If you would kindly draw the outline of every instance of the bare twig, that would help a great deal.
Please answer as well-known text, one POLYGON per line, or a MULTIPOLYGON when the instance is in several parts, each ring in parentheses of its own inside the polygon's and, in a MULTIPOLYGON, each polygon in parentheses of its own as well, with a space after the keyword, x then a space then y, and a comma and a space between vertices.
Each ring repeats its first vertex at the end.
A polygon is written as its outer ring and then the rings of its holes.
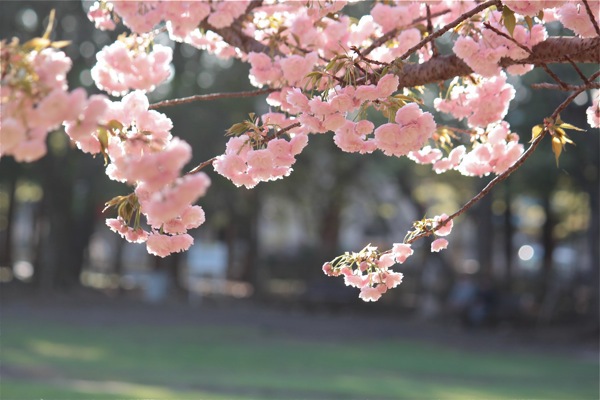
POLYGON ((595 18, 589 5, 587 0, 582 0, 586 9, 586 11, 593 25, 597 35, 600 36, 600 28, 595 18))
POLYGON ((565 58, 572 66, 583 81, 586 84, 590 84, 589 80, 587 78, 583 73, 576 63, 567 55, 566 54, 565 58))
POLYGON ((568 91, 579 90, 580 88, 589 89, 600 89, 600 83, 590 82, 584 85, 566 85, 566 88, 556 84, 545 83, 531 84, 530 87, 534 89, 546 89, 551 90, 568 91))
POLYGON ((187 174, 192 174, 196 173, 200 171, 207 166, 212 164, 216 159, 218 157, 214 157, 201 163, 195 167, 191 170, 186 173, 187 174))
MULTIPOLYGON (((444 226, 449 221, 461 215, 471 208, 476 203, 489 193, 495 186, 506 179, 515 171, 531 156, 543 139, 547 133, 544 129, 541 134, 532 141, 530 146, 513 165, 504 172, 497 176, 491 181, 475 196, 466 203, 458 210, 433 229, 423 232, 407 241, 405 242, 408 244, 412 243, 420 239, 434 234, 436 230, 444 226)), ((550 118, 555 120, 560 113, 582 92, 587 89, 586 87, 582 87, 574 92, 557 107, 550 118)), ((594 75, 600 75, 600 72, 599 72, 594 75)))
POLYGON ((301 123, 300 122, 296 122, 286 127, 281 129, 278 131, 272 136, 266 139, 265 142, 266 143, 272 140, 293 129, 301 126, 301 123))
POLYGON ((514 38, 499 30, 487 22, 484 22, 483 24, 485 28, 492 30, 493 32, 502 37, 510 41, 525 51, 531 56, 532 52, 529 48, 515 40, 514 38))
MULTIPOLYGON (((510 41, 525 51, 531 56, 534 53, 529 48, 522 44, 517 41, 512 37, 494 27, 487 22, 483 24, 486 28, 491 30, 498 35, 510 41)), ((560 79, 545 63, 538 63, 546 72, 549 75, 565 90, 568 85, 560 79)))
MULTIPOLYGON (((431 16, 431 12, 430 7, 427 3, 426 5, 427 29, 428 35, 432 35, 433 33, 433 26, 431 16)), ((431 41, 431 46, 433 57, 439 56, 439 52, 437 46, 436 46, 434 41, 431 41)))
POLYGON ((266 88, 253 91, 222 93, 215 93, 203 95, 197 95, 181 98, 162 101, 150 105, 148 109, 153 109, 178 105, 199 101, 208 101, 220 99, 251 97, 270 93, 278 89, 266 88))
POLYGON ((441 36, 445 33, 457 26, 464 21, 470 18, 480 12, 492 6, 497 6, 501 4, 499 0, 490 0, 480 4, 471 10, 463 14, 458 18, 445 26, 431 35, 428 36, 422 40, 417 44, 409 49, 401 56, 395 60, 394 59, 394 63, 405 59, 419 49, 424 46, 428 43, 441 36))

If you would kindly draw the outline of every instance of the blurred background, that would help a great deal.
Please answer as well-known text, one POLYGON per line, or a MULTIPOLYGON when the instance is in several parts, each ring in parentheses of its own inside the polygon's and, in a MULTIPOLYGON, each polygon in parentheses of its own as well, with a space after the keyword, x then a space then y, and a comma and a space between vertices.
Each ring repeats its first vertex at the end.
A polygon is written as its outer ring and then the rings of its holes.
MULTIPOLYGON (((567 122, 589 130, 570 135, 577 145, 566 148, 557 167, 548 141, 515 173, 456 222, 447 251, 431 254, 427 239, 415 244, 415 255, 398 269, 405 274, 403 284, 376 303, 362 303, 355 288, 346 288, 341 279, 324 277, 320 265, 345 251, 357 251, 368 243, 387 248, 402 239, 414 220, 456 210, 490 181, 447 173, 439 177, 429 167, 377 154, 362 156, 339 152, 328 135, 314 135, 289 178, 257 186, 254 190, 239 189, 211 171, 212 187, 200 203, 207 213, 207 222, 195 232, 195 244, 189 252, 161 259, 147 254, 144 245, 127 243, 105 226, 104 201, 131 191, 103 175, 103 161, 75 150, 61 131, 48 135, 48 156, 33 164, 16 164, 11 157, 0 159, 0 252, 2 384, 0 398, 224 398, 328 398, 598 398, 599 272, 599 134, 586 125, 585 110, 592 101, 583 92, 561 116, 567 122)), ((58 12, 54 38, 73 42, 64 50, 75 62, 69 75, 70 87, 85 86, 90 94, 96 92, 90 73, 97 51, 114 41, 120 32, 97 32, 84 14, 91 2, 1 2, 1 39, 40 37, 52 7, 58 12)), ((268 111, 264 97, 196 103, 161 109, 174 122, 173 134, 191 143, 195 155, 189 167, 224 152, 225 130, 251 113, 268 111)), ((185 45, 169 43, 174 49, 173 77, 150 95, 151 102, 197 94, 249 90, 248 67, 234 60, 223 60, 185 45)), ((517 91, 506 119, 526 143, 531 131, 565 99, 565 93, 529 89, 529 84, 549 80, 543 71, 509 79, 517 91)), ((566 64, 551 66, 566 82, 578 82, 578 75, 566 64)))

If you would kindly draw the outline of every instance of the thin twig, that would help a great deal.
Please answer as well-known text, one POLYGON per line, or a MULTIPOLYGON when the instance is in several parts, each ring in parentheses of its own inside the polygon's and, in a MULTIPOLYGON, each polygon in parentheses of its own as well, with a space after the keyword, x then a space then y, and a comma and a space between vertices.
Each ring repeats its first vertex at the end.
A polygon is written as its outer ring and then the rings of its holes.
POLYGON ((525 51, 530 55, 532 55, 532 51, 529 48, 515 40, 514 38, 507 34, 499 30, 487 22, 482 23, 486 28, 491 30, 498 35, 510 41, 525 51))
MULTIPOLYGON (((555 120, 562 111, 581 93, 587 89, 585 86, 575 91, 564 101, 557 108, 553 113, 550 118, 551 118, 555 120)), ((592 79, 600 75, 600 71, 593 75, 592 79)))
POLYGON ((476 7, 469 11, 463 14, 455 20, 434 33, 428 36, 422 40, 417 44, 409 49, 401 56, 394 61, 394 63, 405 59, 422 47, 428 43, 441 36, 448 31, 459 25, 459 24, 480 12, 490 7, 495 5, 497 6, 501 4, 499 0, 490 0, 480 4, 476 7))
MULTIPOLYGON (((432 35, 433 33, 433 26, 432 22, 430 6, 427 4, 426 5, 427 29, 428 35, 432 35)), ((439 52, 437 46, 436 46, 434 41, 432 41, 431 44, 432 53, 433 57, 439 56, 439 52)))
POLYGON ((274 135, 266 139, 264 142, 267 143, 272 140, 293 129, 301 126, 301 123, 300 122, 296 122, 286 127, 281 129, 274 134, 274 135))
MULTIPOLYGON (((411 24, 393 29, 384 34, 384 35, 373 41, 374 42, 362 51, 365 56, 369 54, 378 47, 390 40, 397 35, 400 31, 405 30, 416 25, 420 22, 426 21, 427 17, 419 17, 411 22, 411 24)), ((435 13, 431 14, 431 18, 435 18, 446 14, 451 11, 448 9, 435 13)))
MULTIPOLYGON (((458 210, 433 229, 423 232, 407 241, 405 243, 410 244, 417 240, 434 234, 436 230, 444 226, 449 221, 461 215, 471 208, 476 203, 489 193, 495 186, 506 179, 526 161, 533 153, 541 142, 547 132, 544 129, 539 136, 538 136, 532 141, 530 146, 512 166, 489 182, 480 192, 466 203, 458 210)), ((557 116, 582 92, 587 89, 585 87, 581 87, 573 93, 558 106, 553 113, 550 118, 556 120, 557 116)), ((599 72, 594 75, 600 75, 600 72, 599 72)))
MULTIPOLYGON (((486 28, 491 30, 498 35, 510 41, 525 51, 531 56, 533 54, 532 50, 517 41, 512 37, 494 27, 487 22, 483 24, 486 28)), ((544 62, 539 64, 561 87, 566 88, 567 84, 560 79, 544 62)))
POLYGON ((214 157, 201 163, 195 167, 191 170, 186 173, 187 174, 193 174, 198 172, 207 166, 212 164, 217 158, 218 157, 214 157))
POLYGON ((600 28, 595 18, 589 5, 587 0, 582 0, 586 9, 586 11, 593 25, 597 35, 600 36, 600 28))
POLYGON ((267 94, 277 90, 273 88, 266 88, 253 91, 222 93, 215 93, 203 95, 197 95, 176 99, 166 100, 149 105, 149 109, 153 109, 172 106, 189 103, 197 101, 207 101, 219 99, 239 98, 248 97, 252 97, 264 94, 267 94))
POLYGON ((571 64, 585 84, 590 84, 589 80, 587 78, 583 73, 581 70, 573 60, 567 55, 565 55, 565 59, 571 64))
POLYGON ((534 89, 546 89, 551 90, 568 91, 579 90, 580 88, 589 89, 600 89, 600 83, 590 82, 588 84, 582 85, 566 85, 566 88, 556 84, 545 83, 531 84, 530 87, 534 89))

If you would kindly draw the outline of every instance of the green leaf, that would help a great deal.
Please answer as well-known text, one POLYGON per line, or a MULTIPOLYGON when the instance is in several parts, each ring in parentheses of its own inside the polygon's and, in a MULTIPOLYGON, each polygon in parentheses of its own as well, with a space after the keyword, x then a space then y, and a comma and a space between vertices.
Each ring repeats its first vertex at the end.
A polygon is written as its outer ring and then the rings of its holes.
POLYGON ((510 34, 512 37, 513 35, 514 29, 516 25, 516 20, 514 12, 509 8, 505 6, 504 5, 502 13, 502 17, 504 24, 504 25, 510 34))
POLYGON ((527 24, 530 31, 531 31, 531 30, 533 26, 533 21, 531 17, 529 16, 525 16, 525 21, 527 24))
POLYGON ((249 129, 248 124, 247 122, 240 122, 242 123, 237 123, 233 125, 226 131, 226 135, 231 135, 238 136, 244 133, 249 129))

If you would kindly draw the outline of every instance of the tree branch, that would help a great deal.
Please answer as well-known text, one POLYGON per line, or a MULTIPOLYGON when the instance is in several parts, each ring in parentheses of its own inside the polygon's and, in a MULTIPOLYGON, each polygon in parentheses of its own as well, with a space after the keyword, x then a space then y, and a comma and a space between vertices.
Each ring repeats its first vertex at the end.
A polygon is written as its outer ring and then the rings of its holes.
POLYGON ((154 109, 162 107, 166 107, 189 103, 197 101, 207 101, 221 99, 251 97, 270 93, 278 89, 266 88, 253 91, 222 93, 216 93, 201 95, 197 95, 181 98, 162 101, 150 105, 148 109, 154 109))
MULTIPOLYGON (((524 64, 563 63, 568 62, 567 56, 574 62, 583 63, 600 63, 600 38, 592 38, 561 37, 557 38, 549 38, 533 47, 530 56, 524 59, 518 60, 503 58, 500 63, 500 67, 507 67, 511 65, 524 64)), ((466 76, 475 72, 456 55, 442 55, 420 64, 403 64, 398 74, 399 80, 399 88, 419 86, 447 80, 459 76, 466 76)))
POLYGON ((587 14, 590 19, 590 20, 593 25, 597 35, 600 36, 600 28, 596 20, 588 3, 588 0, 582 0, 586 9, 587 14))

